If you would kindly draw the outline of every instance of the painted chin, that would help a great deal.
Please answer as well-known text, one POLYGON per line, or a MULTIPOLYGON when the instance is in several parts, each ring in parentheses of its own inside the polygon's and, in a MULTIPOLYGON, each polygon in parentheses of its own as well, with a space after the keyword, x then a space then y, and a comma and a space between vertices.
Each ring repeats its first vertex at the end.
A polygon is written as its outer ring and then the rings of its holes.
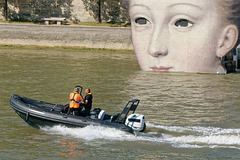
POLYGON ((159 67, 153 66, 155 67, 151 67, 152 71, 166 72, 170 71, 170 70, 174 68, 172 67, 165 67, 161 66, 159 67))

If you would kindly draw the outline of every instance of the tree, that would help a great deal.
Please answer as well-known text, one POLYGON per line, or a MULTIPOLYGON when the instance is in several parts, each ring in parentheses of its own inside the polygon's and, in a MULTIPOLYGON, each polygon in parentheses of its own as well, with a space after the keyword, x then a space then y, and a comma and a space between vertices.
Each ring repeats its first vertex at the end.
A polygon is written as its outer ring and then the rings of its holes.
POLYGON ((129 17, 125 8, 121 5, 120 0, 82 0, 84 4, 85 9, 91 14, 93 15, 94 19, 100 23, 103 21, 110 22, 125 22, 129 21, 129 17))
POLYGON ((98 0, 98 19, 99 23, 102 23, 101 14, 101 0, 98 0))
POLYGON ((35 22, 41 21, 41 18, 54 17, 61 17, 70 18, 72 17, 71 13, 72 9, 71 10, 73 0, 8 0, 8 4, 10 5, 11 3, 11 7, 8 8, 8 19, 15 21, 37 21, 35 22))

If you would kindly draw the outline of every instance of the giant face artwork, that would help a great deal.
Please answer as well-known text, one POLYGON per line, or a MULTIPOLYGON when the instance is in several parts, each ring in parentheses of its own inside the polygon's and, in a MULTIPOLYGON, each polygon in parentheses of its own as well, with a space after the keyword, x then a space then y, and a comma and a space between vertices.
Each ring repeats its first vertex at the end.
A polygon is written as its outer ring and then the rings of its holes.
POLYGON ((212 73, 216 73, 217 71, 220 59, 228 53, 234 46, 237 40, 238 30, 236 26, 226 22, 220 11, 218 0, 148 0, 129 0, 129 11, 131 19, 132 41, 137 59, 142 70, 166 71, 181 72, 191 72, 212 73))

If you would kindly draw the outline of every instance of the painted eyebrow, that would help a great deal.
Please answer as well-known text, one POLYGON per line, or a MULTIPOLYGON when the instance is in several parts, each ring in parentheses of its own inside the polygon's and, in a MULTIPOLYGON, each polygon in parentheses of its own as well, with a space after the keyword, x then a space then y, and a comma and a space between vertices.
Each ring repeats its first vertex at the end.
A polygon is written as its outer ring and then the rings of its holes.
POLYGON ((194 18, 199 18, 203 17, 205 13, 203 8, 200 6, 192 4, 186 3, 177 3, 179 4, 175 4, 168 6, 168 14, 170 15, 174 15, 175 13, 176 12, 182 14, 186 14, 186 16, 189 16, 189 13, 191 13, 191 17, 194 18), (194 10, 194 12, 191 11, 194 10))
POLYGON ((151 14, 151 11, 149 7, 143 4, 135 4, 130 6, 129 14, 132 20, 132 17, 135 17, 137 15, 139 18, 139 15, 142 15, 142 17, 146 17, 143 15, 150 14, 151 14))
MULTIPOLYGON (((130 8, 134 7, 144 7, 149 10, 151 9, 149 7, 142 4, 135 4, 131 6, 130 7, 130 8)), ((130 10, 131 10, 132 9, 130 9, 130 10)))
POLYGON ((203 9, 203 8, 197 5, 192 4, 188 3, 180 3, 176 4, 173 4, 167 7, 172 8, 176 6, 188 6, 196 8, 202 11, 203 9))
MULTIPOLYGON (((202 10, 204 9, 200 7, 200 6, 188 3, 179 3, 177 4, 173 4, 169 6, 168 7, 168 8, 172 8, 176 6, 182 6, 180 5, 190 6, 194 7, 198 9, 202 10)), ((148 9, 149 10, 151 10, 149 7, 143 4, 135 4, 131 6, 130 5, 130 9, 132 7, 144 7, 148 9)))

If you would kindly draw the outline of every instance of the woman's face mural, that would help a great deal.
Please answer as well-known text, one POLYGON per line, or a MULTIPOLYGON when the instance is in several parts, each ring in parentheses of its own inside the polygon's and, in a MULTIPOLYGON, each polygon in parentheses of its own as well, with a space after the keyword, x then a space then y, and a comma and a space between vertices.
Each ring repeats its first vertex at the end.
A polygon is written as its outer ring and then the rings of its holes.
POLYGON ((224 8, 220 3, 221 0, 141 0, 129 0, 128 4, 131 20, 132 40, 135 52, 140 66, 142 70, 186 72, 216 73, 218 69, 220 59, 224 56, 235 46, 238 39, 238 29, 236 25, 230 23, 227 18, 229 12, 223 14, 224 8))

